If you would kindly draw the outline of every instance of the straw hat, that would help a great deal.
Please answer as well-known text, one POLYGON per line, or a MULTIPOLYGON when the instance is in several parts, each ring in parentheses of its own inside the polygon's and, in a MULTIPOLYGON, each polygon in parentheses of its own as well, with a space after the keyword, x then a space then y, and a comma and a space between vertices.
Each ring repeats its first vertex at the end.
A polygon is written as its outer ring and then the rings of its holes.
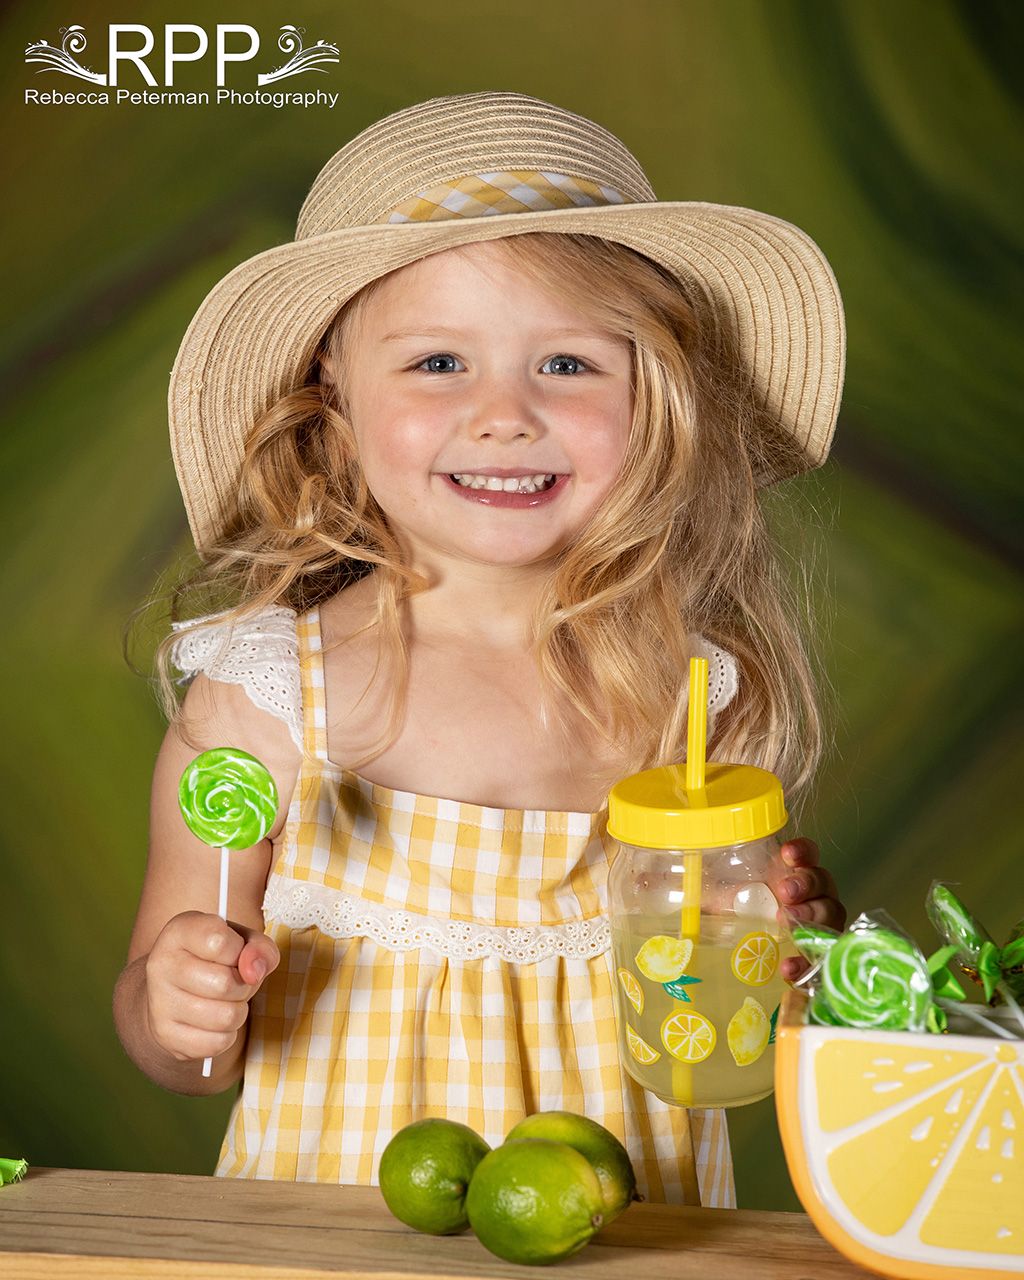
POLYGON ((295 240, 261 252, 233 269, 207 294, 184 335, 171 375, 168 400, 172 453, 196 547, 201 554, 233 510, 246 430, 277 398, 303 383, 315 346, 339 308, 368 282, 429 254, 472 242, 534 231, 594 234, 624 244, 666 267, 732 337, 763 409, 798 446, 804 470, 819 466, 827 456, 838 412, 845 361, 845 329, 839 289, 824 255, 806 233, 780 218, 744 208, 692 201, 659 202, 638 161, 613 134, 584 117, 536 98, 512 92, 483 92, 439 97, 399 111, 369 126, 334 155, 318 174, 300 210, 295 240))

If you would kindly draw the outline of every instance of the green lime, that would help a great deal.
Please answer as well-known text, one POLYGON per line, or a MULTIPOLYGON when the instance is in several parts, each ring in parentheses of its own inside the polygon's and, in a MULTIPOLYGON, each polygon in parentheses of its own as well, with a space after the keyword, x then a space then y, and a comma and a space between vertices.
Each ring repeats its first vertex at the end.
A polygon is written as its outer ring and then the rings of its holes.
POLYGON ((441 1118, 429 1118, 411 1123, 394 1134, 382 1153, 379 1169, 380 1190, 387 1206, 397 1219, 419 1231, 439 1235, 461 1232, 470 1225, 466 1210, 466 1194, 473 1172, 490 1150, 489 1145, 469 1126, 441 1118))
POLYGON ((571 1146, 543 1139, 530 1138, 507 1141, 484 1157, 473 1175, 466 1202, 469 1221, 480 1242, 496 1256, 515 1263, 528 1264, 553 1263, 583 1249, 604 1222, 601 1185, 589 1161, 571 1146))
POLYGON ((615 1135, 592 1119, 566 1111, 550 1111, 530 1115, 513 1127, 506 1137, 506 1142, 526 1138, 544 1138, 571 1146, 585 1156, 595 1171, 601 1184, 604 1208, 604 1226, 613 1221, 632 1201, 643 1199, 637 1194, 635 1174, 626 1149, 615 1135))

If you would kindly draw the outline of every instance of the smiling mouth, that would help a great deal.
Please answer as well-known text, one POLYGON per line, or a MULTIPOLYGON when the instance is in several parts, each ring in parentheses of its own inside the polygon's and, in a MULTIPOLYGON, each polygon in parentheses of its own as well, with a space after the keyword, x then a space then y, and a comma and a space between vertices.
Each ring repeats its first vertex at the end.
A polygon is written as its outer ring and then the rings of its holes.
POLYGON ((543 492, 554 487, 558 477, 554 473, 526 475, 518 477, 510 477, 488 476, 470 473, 449 473, 449 479, 464 488, 496 492, 517 493, 532 493, 543 492))

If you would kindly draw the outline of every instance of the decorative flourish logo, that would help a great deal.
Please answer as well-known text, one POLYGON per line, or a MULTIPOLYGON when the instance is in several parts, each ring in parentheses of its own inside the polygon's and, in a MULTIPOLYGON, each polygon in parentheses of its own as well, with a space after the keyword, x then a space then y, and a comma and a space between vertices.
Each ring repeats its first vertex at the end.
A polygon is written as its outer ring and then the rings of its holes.
POLYGON ((45 64, 42 70, 58 71, 100 85, 107 85, 107 76, 82 66, 73 55, 83 53, 87 43, 83 27, 78 24, 58 29, 63 38, 60 46, 52 46, 42 39, 28 46, 25 51, 25 62, 40 62, 45 64))
POLYGON ((324 70, 316 64, 326 62, 336 63, 340 61, 339 47, 319 39, 314 46, 303 48, 302 37, 305 33, 305 28, 297 28, 288 24, 282 27, 277 43, 282 52, 292 54, 287 62, 269 73, 258 75, 258 83, 261 87, 307 71, 314 70, 327 74, 324 70))
MULTIPOLYGON (((108 72, 100 73, 80 64, 76 56, 85 50, 87 42, 83 26, 60 27, 61 45, 51 45, 44 39, 28 45, 25 51, 25 63, 42 63, 42 71, 54 71, 87 81, 96 86, 115 88, 118 84, 117 69, 120 63, 133 63, 148 86, 155 87, 159 84, 148 63, 156 43, 153 29, 143 24, 112 24, 108 26, 108 72), (126 48, 122 42, 124 35, 130 40, 142 37, 143 47, 126 48)), ((280 50, 290 56, 284 64, 257 78, 260 87, 311 71, 327 74, 320 64, 340 62, 339 46, 321 39, 308 48, 303 45, 304 28, 286 24, 281 27, 277 43, 280 50)), ((205 28, 192 24, 167 24, 164 28, 163 85, 172 87, 175 64, 199 61, 207 55, 211 39, 205 28), (198 42, 198 47, 182 49, 178 43, 179 37, 198 42)), ((215 29, 217 85, 223 87, 226 64, 252 60, 260 50, 260 36, 254 28, 246 24, 218 24, 215 29), (249 49, 228 53, 227 41, 240 35, 248 38, 249 49)))

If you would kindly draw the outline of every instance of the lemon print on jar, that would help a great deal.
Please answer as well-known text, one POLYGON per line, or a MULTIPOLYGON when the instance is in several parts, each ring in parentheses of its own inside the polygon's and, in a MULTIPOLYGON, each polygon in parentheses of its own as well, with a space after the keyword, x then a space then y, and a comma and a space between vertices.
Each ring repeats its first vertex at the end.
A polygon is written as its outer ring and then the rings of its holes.
POLYGON ((780 1094, 784 1097, 783 1138, 794 1182, 817 1227, 839 1248, 873 1270, 885 1270, 885 1260, 914 1258, 920 1276, 935 1274, 1003 1274, 998 1262, 1019 1263, 1024 1254, 1024 1166, 1019 1149, 1024 1125, 1024 1045, 995 1039, 868 1031, 856 1034, 844 1028, 841 1040, 830 1027, 802 1026, 780 1057, 780 1094))
POLYGON ((714 1025, 706 1017, 695 1011, 682 1011, 668 1016, 661 1025, 661 1041, 672 1056, 682 1062, 696 1064, 705 1060, 715 1048, 717 1034, 714 1025))
POLYGON ((644 994, 640 984, 634 975, 627 969, 620 967, 617 972, 621 984, 627 998, 633 1006, 638 1015, 642 1014, 644 1006, 644 994))
POLYGON ((740 1008, 731 1018, 727 1028, 727 1040, 730 1051, 737 1065, 743 1067, 752 1064, 760 1058, 769 1042, 771 1028, 768 1016, 757 1000, 752 997, 747 997, 740 1008))
POLYGON ((731 952, 731 966, 734 976, 746 985, 755 986, 765 985, 776 972, 779 960, 779 948, 775 939, 763 932, 746 934, 731 952))
POLYGON ((657 1061, 661 1056, 660 1052, 654 1049, 627 1024, 626 1031, 626 1037, 629 1050, 637 1062, 643 1065, 650 1065, 657 1061))
POLYGON ((642 975, 652 981, 660 984, 673 981, 683 974, 690 962, 693 951, 693 939, 657 935, 648 939, 641 947, 635 957, 636 966, 642 975))

